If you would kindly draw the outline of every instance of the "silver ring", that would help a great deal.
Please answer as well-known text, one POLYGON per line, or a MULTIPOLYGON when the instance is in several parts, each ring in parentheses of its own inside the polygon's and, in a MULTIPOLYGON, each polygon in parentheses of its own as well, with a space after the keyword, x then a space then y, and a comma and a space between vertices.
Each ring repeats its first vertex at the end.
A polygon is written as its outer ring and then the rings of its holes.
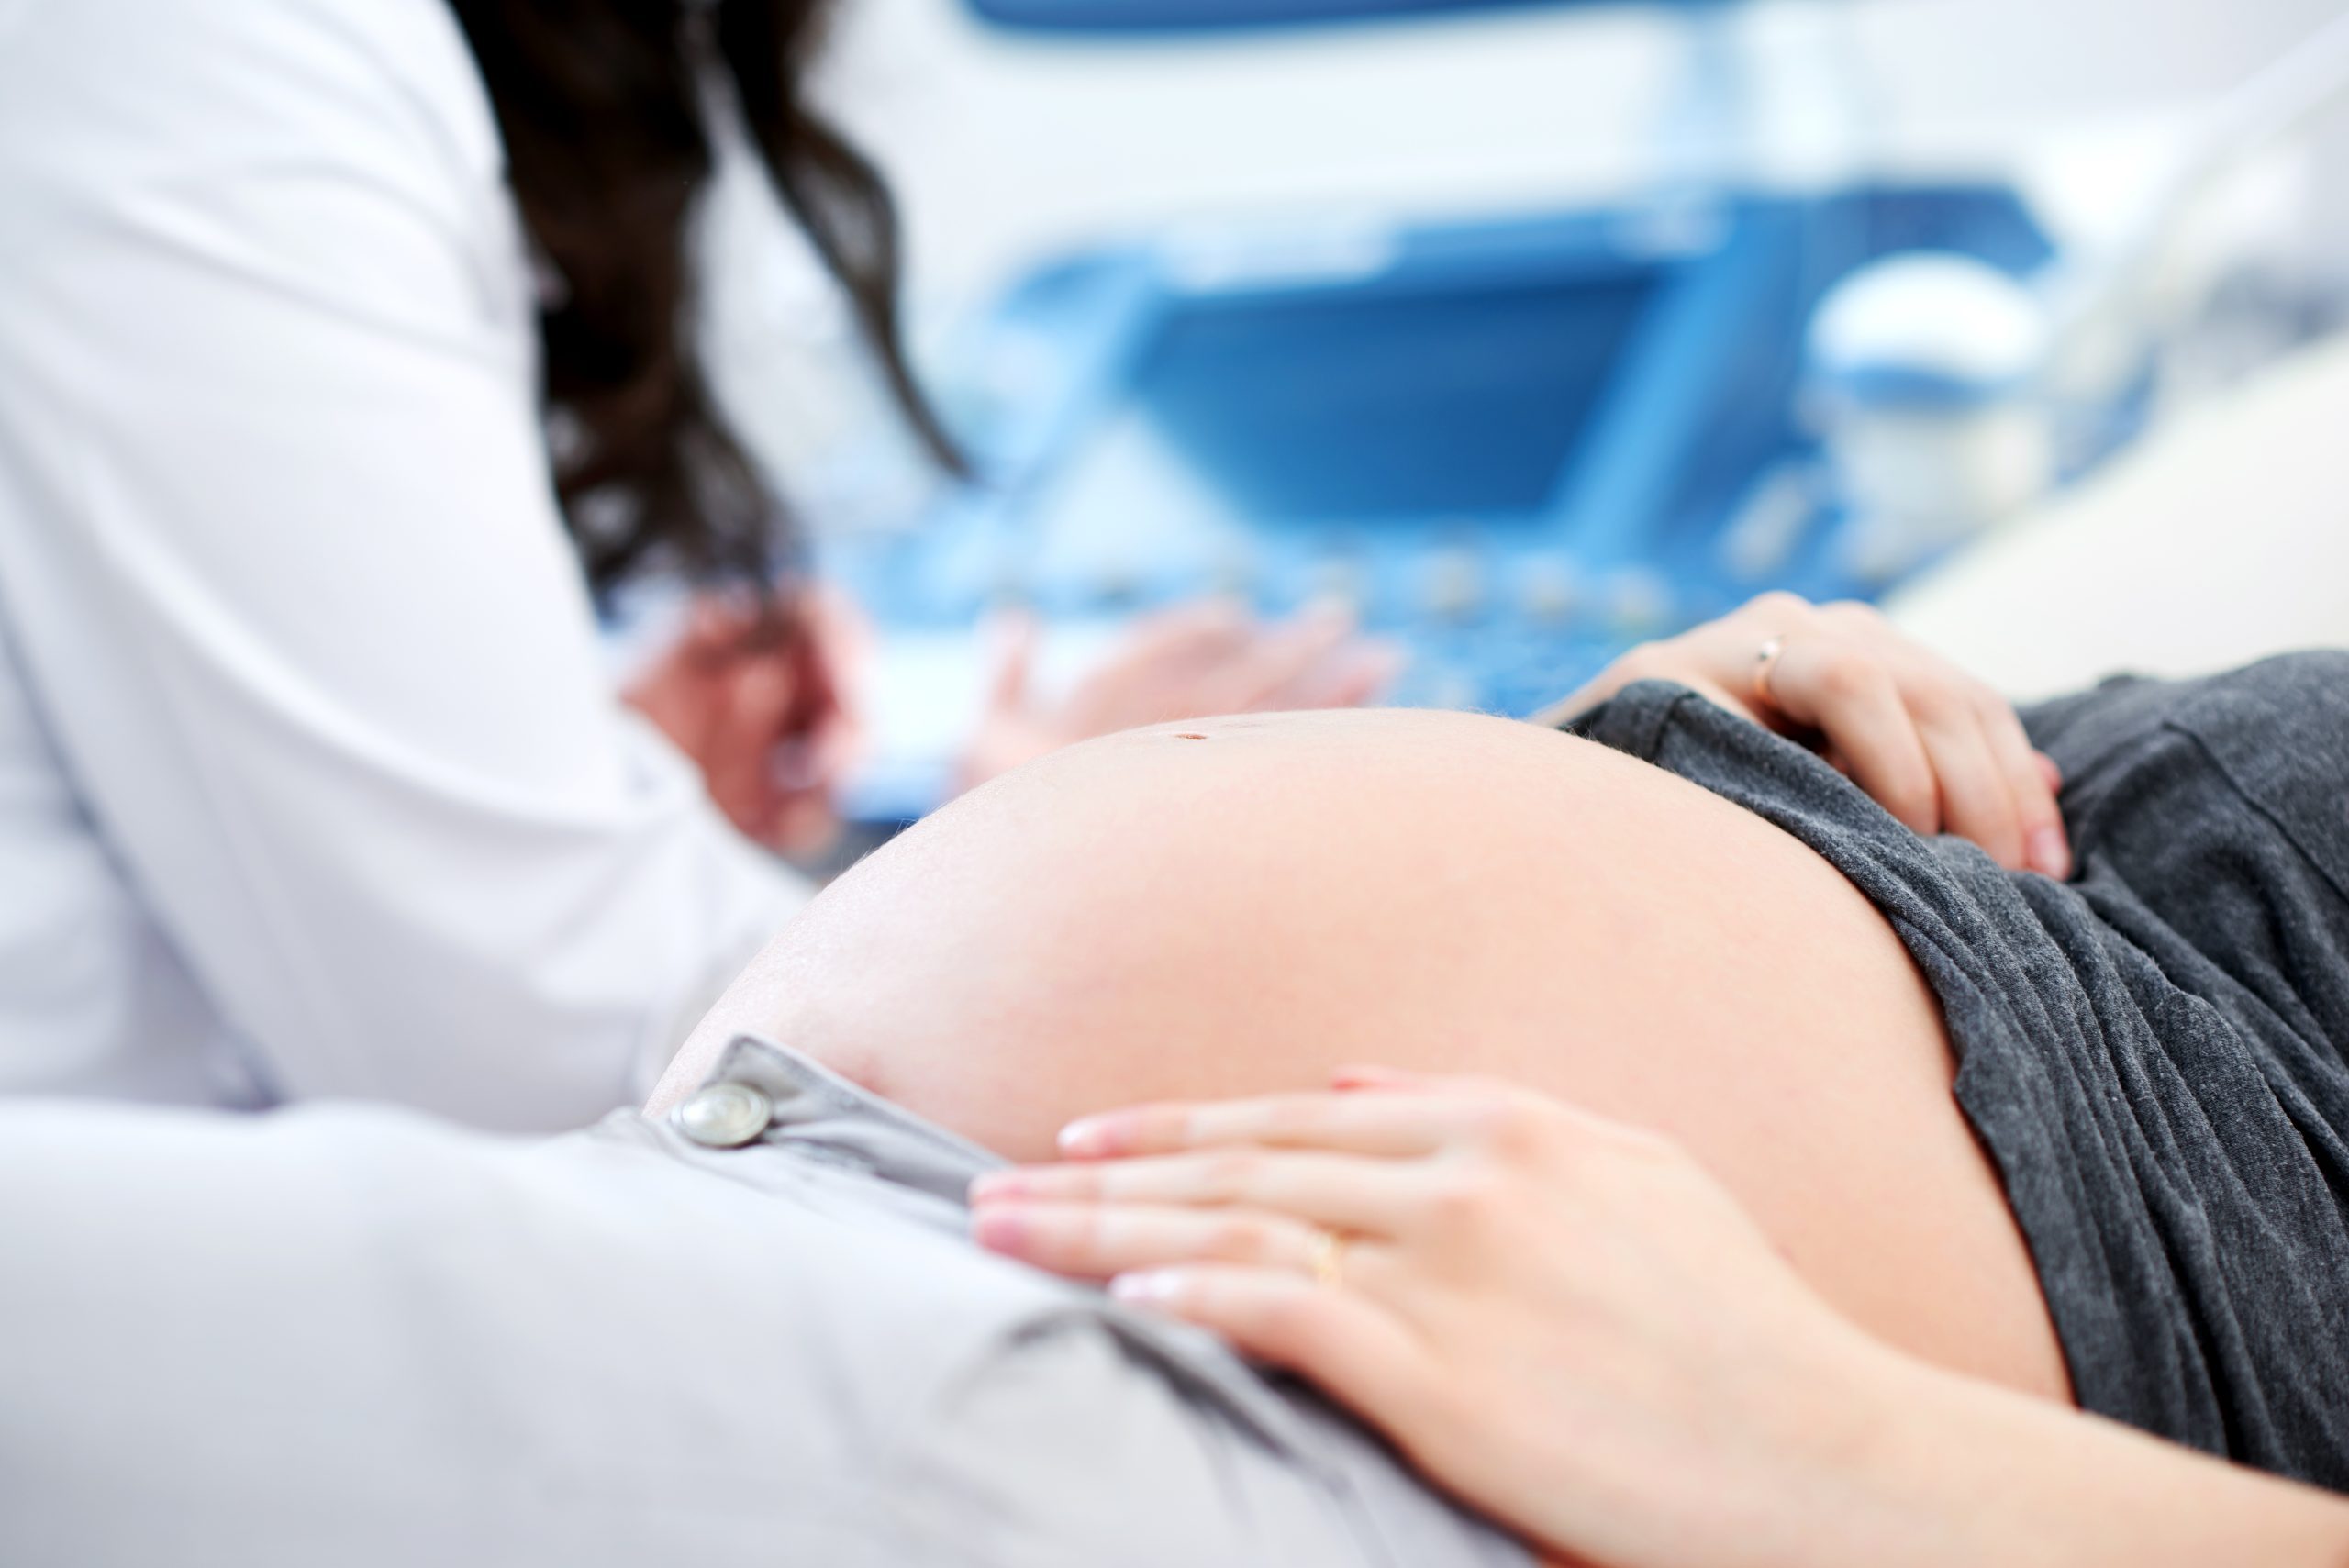
POLYGON ((1785 647, 1784 636, 1773 636, 1763 642, 1757 651, 1753 666, 1751 687, 1753 697, 1764 706, 1774 707, 1777 706, 1772 689, 1773 675, 1785 647))

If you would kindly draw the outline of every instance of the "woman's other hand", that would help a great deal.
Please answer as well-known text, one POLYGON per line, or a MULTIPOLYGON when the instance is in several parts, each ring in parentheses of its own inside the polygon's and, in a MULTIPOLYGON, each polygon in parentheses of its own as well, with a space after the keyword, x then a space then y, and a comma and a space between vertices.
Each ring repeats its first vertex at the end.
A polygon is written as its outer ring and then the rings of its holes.
POLYGON ((1120 730, 1176 720, 1232 713, 1354 706, 1373 699, 1393 678, 1399 660, 1391 647, 1359 637, 1352 617, 1336 609, 1313 607, 1283 623, 1263 623, 1229 600, 1205 600, 1146 617, 1074 687, 1056 696, 1041 692, 1034 670, 1037 626, 1025 615, 1012 617, 984 712, 965 757, 963 782, 969 788, 1066 744, 1120 730))
POLYGON ((1678 637, 1632 649, 1553 712, 1559 718, 1581 712, 1638 680, 1664 679, 1690 686, 1719 705, 1773 728, 1810 741, 1900 821, 1920 834, 1951 833, 1975 841, 2008 870, 2032 869, 2060 880, 2071 873, 2071 852, 2055 795, 2062 782, 2054 762, 2032 748, 2010 703, 1897 630, 1877 612, 1861 604, 1812 605, 1789 594, 1773 593, 1678 637))
POLYGON ((988 1248, 1072 1276, 1110 1279, 1118 1295, 1219 1331, 1244 1352, 1308 1376, 1391 1436, 1431 1477, 1552 1548, 1609 1565, 1820 1562, 1822 1485, 1888 1397, 1898 1361, 1818 1299, 1718 1184, 1669 1142, 1503 1084, 1358 1070, 1341 1076, 1341 1093, 1130 1109, 1073 1125, 1063 1143, 1080 1162, 996 1173, 974 1185, 976 1236, 988 1248))
POLYGON ((868 657, 869 633, 854 606, 833 591, 816 587, 799 592, 770 617, 747 595, 709 594, 695 600, 679 638, 624 687, 622 697, 658 726, 699 768, 711 798, 736 828, 753 840, 788 854, 819 853, 839 829, 834 792, 860 741, 856 683, 868 657))

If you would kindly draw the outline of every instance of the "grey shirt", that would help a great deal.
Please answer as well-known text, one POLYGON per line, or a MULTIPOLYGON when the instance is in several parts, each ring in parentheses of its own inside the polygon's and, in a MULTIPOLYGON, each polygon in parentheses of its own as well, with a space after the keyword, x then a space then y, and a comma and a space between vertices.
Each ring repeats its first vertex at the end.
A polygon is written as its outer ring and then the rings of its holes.
POLYGON ((1641 684, 1575 722, 1586 736, 1644 758, 1765 816, 1835 864, 1888 918, 1938 995, 1959 1061, 1956 1096, 1994 1161, 2027 1240, 2083 1407, 2157 1434, 2285 1475, 2349 1491, 2349 653, 2306 653, 2193 683, 2120 681, 2026 714, 2027 728, 2065 773, 2062 806, 2078 867, 2069 884, 2001 870, 1974 844, 1911 834, 1820 759, 1669 684, 1641 684))
POLYGON ((323 1106, 249 1119, 65 1104, 0 1103, 0 1563, 47 1564, 1213 1564, 1520 1567, 1524 1550, 1439 1496, 1361 1429, 1297 1386, 1261 1375, 1213 1340, 973 1248, 961 1194, 989 1156, 769 1043, 740 1040, 712 1081, 757 1090, 744 1147, 710 1148, 630 1112, 543 1145, 483 1137, 393 1109, 323 1106))

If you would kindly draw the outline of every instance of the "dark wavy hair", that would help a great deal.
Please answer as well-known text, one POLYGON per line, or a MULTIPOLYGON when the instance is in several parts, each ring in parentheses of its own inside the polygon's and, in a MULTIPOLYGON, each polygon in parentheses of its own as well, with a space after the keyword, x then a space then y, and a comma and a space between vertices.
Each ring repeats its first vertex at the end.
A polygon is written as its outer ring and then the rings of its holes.
POLYGON ((960 459, 907 368, 896 300, 901 246, 896 214, 880 172, 808 107, 802 90, 829 6, 825 0, 451 0, 495 106, 514 193, 529 234, 552 272, 540 317, 545 404, 557 491, 587 575, 600 595, 645 565, 764 592, 792 559, 796 530, 716 407, 696 351, 692 216, 714 163, 706 117, 713 82, 734 100, 776 192, 844 293, 880 367, 923 445, 949 472, 962 473, 960 459))

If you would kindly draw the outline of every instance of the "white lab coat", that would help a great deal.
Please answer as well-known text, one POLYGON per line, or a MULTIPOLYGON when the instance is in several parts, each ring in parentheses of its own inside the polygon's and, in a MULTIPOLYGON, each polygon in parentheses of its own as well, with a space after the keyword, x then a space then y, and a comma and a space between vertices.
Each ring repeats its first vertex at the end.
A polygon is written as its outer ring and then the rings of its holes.
POLYGON ((559 521, 539 423, 533 282, 489 104, 451 15, 432 0, 0 0, 0 1088, 232 1106, 332 1095, 395 1100, 498 1129, 573 1126, 628 1098, 697 1011, 807 890, 714 813, 687 763, 613 699, 583 580, 559 521))

